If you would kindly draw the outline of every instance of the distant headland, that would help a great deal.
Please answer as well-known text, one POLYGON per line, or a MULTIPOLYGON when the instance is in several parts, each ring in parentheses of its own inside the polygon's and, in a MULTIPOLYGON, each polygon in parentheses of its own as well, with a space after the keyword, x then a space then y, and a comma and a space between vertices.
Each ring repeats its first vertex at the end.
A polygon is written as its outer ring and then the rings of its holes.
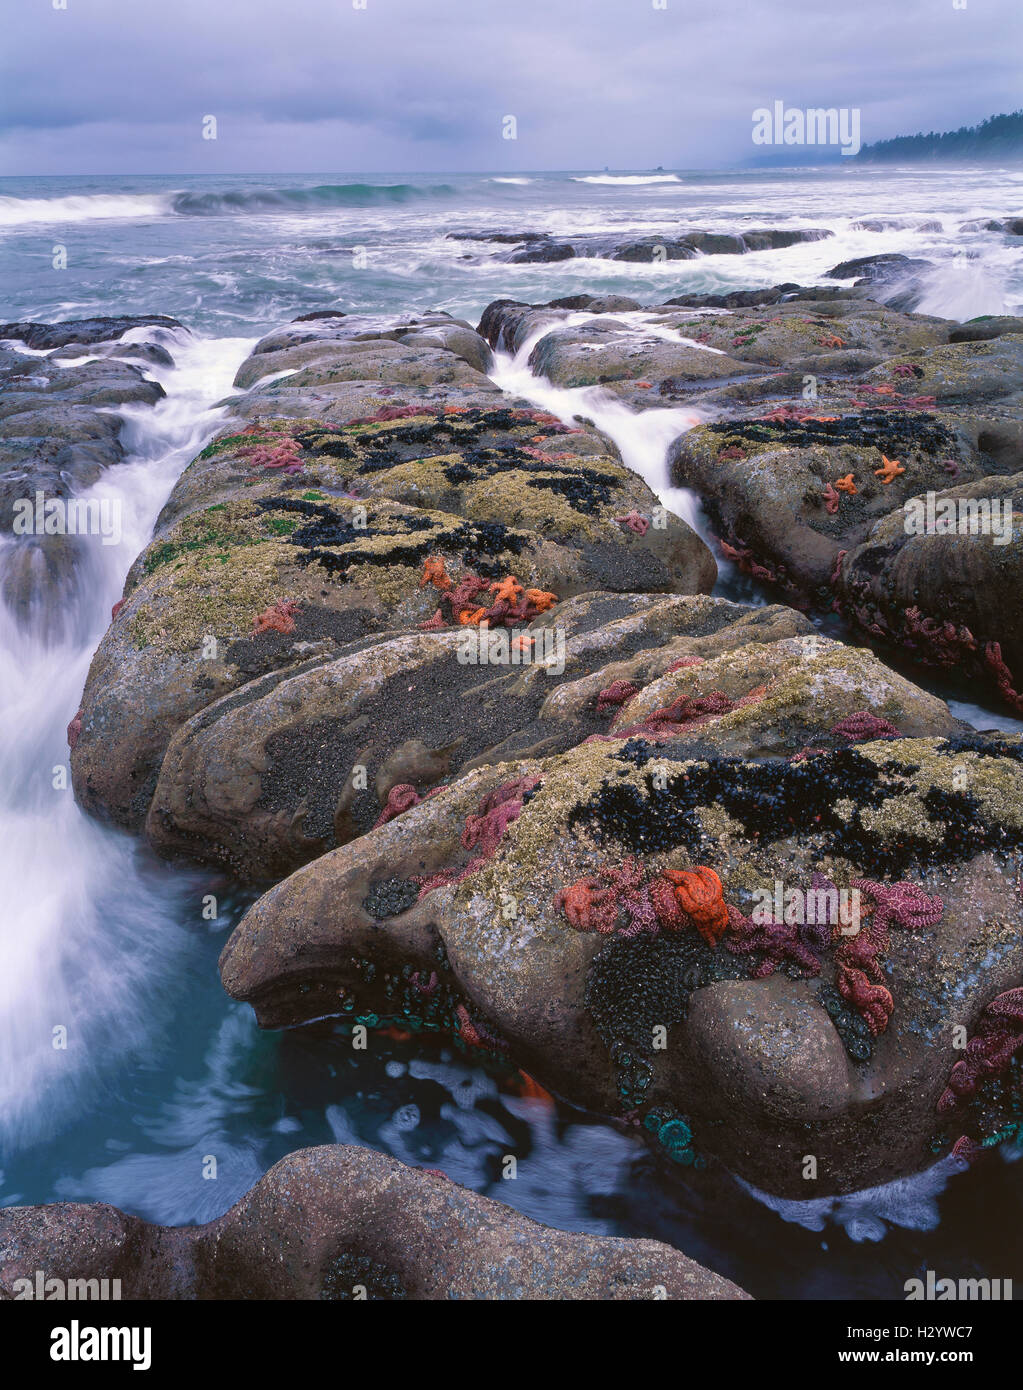
POLYGON ((1011 113, 991 116, 976 126, 962 127, 955 131, 900 136, 865 145, 856 157, 866 162, 945 161, 998 161, 1023 158, 1023 109, 1011 113))

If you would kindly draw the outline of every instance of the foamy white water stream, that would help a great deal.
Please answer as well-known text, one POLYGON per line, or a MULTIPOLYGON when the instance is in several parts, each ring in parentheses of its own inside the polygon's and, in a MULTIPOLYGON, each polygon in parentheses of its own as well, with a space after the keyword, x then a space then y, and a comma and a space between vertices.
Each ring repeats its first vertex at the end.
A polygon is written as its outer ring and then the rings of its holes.
MULTIPOLYGON (((666 459, 668 447, 680 434, 700 423, 704 416, 695 409, 677 408, 635 410, 602 386, 562 388, 535 374, 529 364, 530 355, 540 339, 556 328, 569 328, 593 320, 599 316, 582 312, 553 320, 535 329, 515 353, 497 350, 490 377, 508 393, 523 397, 568 425, 576 424, 579 418, 592 421, 593 425, 614 442, 625 465, 644 480, 663 506, 684 520, 706 540, 706 526, 695 491, 671 485, 666 459)), ((669 330, 659 330, 655 336, 661 336, 669 330)))
MULTIPOLYGON (((560 318, 554 317, 534 330, 515 353, 497 350, 491 376, 504 390, 528 400, 567 424, 576 424, 580 418, 587 420, 615 443, 625 465, 642 477, 664 507, 687 522, 716 552, 698 494, 692 490, 671 485, 667 456, 669 446, 681 434, 708 418, 693 408, 671 408, 636 411, 603 387, 561 388, 533 372, 528 359, 539 341, 554 329, 575 327, 600 317, 583 311, 560 318)), ((1012 733, 1023 733, 1023 722, 998 707, 948 696, 951 713, 980 730, 1000 729, 1012 733)), ((641 313, 614 315, 615 319, 635 326, 635 332, 701 346, 657 324, 656 316, 641 313)), ((735 566, 716 553, 720 585, 736 576, 735 566)), ((743 594, 742 601, 754 603, 769 601, 760 593, 743 594)), ((918 672, 917 679, 925 686, 929 685, 925 673, 918 672)), ((954 274, 964 277, 961 269, 954 274)))
MULTIPOLYGON (((88 819, 76 805, 70 785, 66 727, 75 714, 93 652, 105 629, 128 568, 146 541, 178 474, 215 430, 225 411, 213 406, 228 393, 234 373, 251 346, 251 339, 198 339, 179 330, 162 335, 177 365, 152 370, 169 395, 155 407, 122 407, 127 462, 108 470, 86 496, 118 503, 122 520, 119 545, 103 545, 99 536, 82 539, 75 579, 59 591, 40 569, 29 607, 18 614, 0 600, 0 880, 4 887, 0 937, 0 1152, 61 1128, 89 1095, 92 1081, 128 1054, 143 1055, 161 1020, 161 979, 188 947, 188 935, 180 927, 193 879, 153 863, 133 838, 88 819)), ((0 588, 25 542, 5 537, 0 543, 0 588)))

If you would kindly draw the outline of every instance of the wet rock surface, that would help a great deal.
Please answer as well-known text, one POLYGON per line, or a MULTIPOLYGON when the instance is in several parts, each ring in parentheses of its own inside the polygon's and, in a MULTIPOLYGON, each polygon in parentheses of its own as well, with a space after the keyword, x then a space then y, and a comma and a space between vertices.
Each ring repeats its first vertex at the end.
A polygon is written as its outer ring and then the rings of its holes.
POLYGON ((166 396, 163 387, 149 374, 152 367, 172 364, 166 347, 149 337, 164 338, 181 324, 164 316, 77 319, 54 324, 16 322, 0 326, 0 536, 14 537, 18 551, 8 559, 3 578, 4 599, 13 612, 28 617, 35 593, 65 594, 76 585, 91 537, 100 532, 99 502, 82 498, 109 468, 124 461, 120 407, 155 406, 166 396))
POLYGON ((300 1150, 277 1164, 225 1216, 204 1226, 177 1228, 153 1225, 106 1205, 66 1204, 4 1210, 0 1215, 0 1299, 17 1299, 26 1279, 34 1290, 37 1268, 64 1282, 119 1280, 122 1299, 388 1301, 415 1300, 548 1300, 743 1299, 749 1297, 735 1285, 660 1242, 596 1237, 552 1230, 444 1178, 360 1147, 325 1146, 300 1150))
MULTIPOLYGON (((881 257, 833 269, 858 285, 781 286, 646 305, 615 294, 489 304, 477 328, 440 312, 384 318, 327 310, 267 334, 240 369, 224 428, 181 475, 94 659, 73 733, 75 795, 90 812, 144 834, 160 853, 215 865, 266 890, 241 920, 220 958, 223 985, 270 1029, 357 1017, 455 1035, 481 1056, 509 1060, 570 1104, 616 1118, 681 1166, 711 1157, 763 1193, 806 1199, 805 1155, 817 1161, 814 1195, 833 1196, 918 1173, 939 1157, 964 1162, 1016 1122, 1013 1049, 995 1028, 1023 973, 1017 863, 1023 841, 1021 740, 972 731, 940 700, 870 650, 823 635, 841 617, 851 632, 920 664, 974 674, 1008 709, 1022 712, 1023 642, 1017 630, 1022 422, 1018 322, 1008 317, 959 326, 880 300, 921 267, 881 257), (679 422, 667 459, 672 482, 701 496, 719 558, 781 600, 755 608, 714 597, 715 556, 685 521, 669 512, 594 423, 606 403, 679 422), (579 407, 555 416, 495 385, 508 352, 579 407), (949 1092, 962 1038, 1003 1064, 949 1092), (957 519, 996 497, 1010 534, 957 519), (957 528, 927 526, 945 501, 957 528)), ((226 1258, 208 1289, 261 1287, 250 1242, 283 1240, 289 1201, 276 1170, 215 1227, 226 1258)), ((399 1267, 368 1246, 342 1253, 332 1288, 369 1260, 392 1296, 528 1296, 482 1272, 399 1267)), ((558 257, 563 242, 511 231, 502 256, 558 257)), ((325 1277, 318 1252, 288 1296, 321 1296, 325 1277)), ((433 1200, 432 1187, 400 1209, 410 1231, 433 1200)))
POLYGON ((690 228, 675 234, 632 236, 617 234, 584 234, 570 238, 554 237, 550 234, 530 232, 491 235, 464 233, 448 234, 454 239, 476 243, 511 244, 515 249, 491 254, 509 264, 545 264, 581 257, 594 257, 620 261, 649 263, 693 259, 698 256, 741 255, 822 240, 833 235, 829 230, 815 228, 744 228, 733 233, 690 228))
POLYGON ((710 1152, 754 1185, 781 1196, 806 1196, 801 1158, 813 1152, 829 1194, 915 1172, 967 1132, 968 1121, 935 1110, 955 1057, 953 1026, 976 1018, 989 999, 1015 982, 1022 966, 1014 863, 1022 833, 1020 745, 973 738, 896 738, 852 744, 846 731, 796 760, 738 758, 711 753, 697 715, 675 734, 648 730, 578 747, 558 757, 482 770, 291 876, 252 907, 225 949, 220 968, 228 992, 252 1003, 265 1026, 289 1025, 348 1008, 428 1017, 506 1055, 574 1104, 630 1117, 671 1151, 682 1132, 690 1136, 674 1157, 710 1152), (838 918, 817 937, 749 923, 759 894, 810 886, 816 873, 838 892, 860 887, 865 935, 843 936, 838 918), (650 885, 701 870, 716 874, 728 921, 711 946, 686 912, 673 925, 650 885), (380 921, 364 906, 373 884, 387 874, 420 884, 416 905, 380 921), (502 832, 473 858, 479 819, 502 832))
POLYGON ((441 314, 398 323, 351 315, 293 324, 261 341, 238 375, 249 386, 235 419, 183 474, 161 516, 155 538, 131 570, 123 603, 92 664, 71 761, 76 793, 88 809, 136 830, 145 822, 167 744, 186 720, 252 681, 343 656, 354 642, 418 632, 424 623, 455 629, 503 601, 510 616, 486 619, 525 630, 536 616, 581 592, 641 593, 704 592, 714 584, 715 565, 704 543, 622 464, 610 442, 504 395, 466 359, 488 361, 490 348, 466 326, 441 314), (468 585, 476 601, 444 612, 444 593, 468 585), (427 562, 441 566, 439 585, 427 578, 427 562), (511 577, 510 602, 496 596, 511 577))

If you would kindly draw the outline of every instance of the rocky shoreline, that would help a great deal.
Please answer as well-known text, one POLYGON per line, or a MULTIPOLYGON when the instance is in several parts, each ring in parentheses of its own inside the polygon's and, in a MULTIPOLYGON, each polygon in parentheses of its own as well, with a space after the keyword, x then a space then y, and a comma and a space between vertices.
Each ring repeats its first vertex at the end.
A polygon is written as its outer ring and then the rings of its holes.
MULTIPOLYGON (((273 1029, 337 1017, 352 1027, 438 1029, 517 1067, 565 1101, 635 1128, 667 1163, 717 1160, 746 1183, 782 1200, 829 1197, 913 1176, 942 1158, 963 1166, 1019 1130, 1015 1051, 1023 1041, 1018 853, 1023 842, 1023 740, 966 726, 941 699, 882 660, 967 674, 1010 714, 1023 715, 1023 633, 1020 628, 1023 319, 946 322, 868 297, 889 270, 845 265, 852 286, 787 287, 645 306, 620 296, 488 305, 477 328, 439 312, 389 319, 324 309, 264 337, 238 372, 224 427, 181 475, 111 617, 68 734, 75 794, 88 813, 146 837, 160 854, 212 865, 262 891, 221 955, 223 987, 273 1029), (666 507, 586 413, 585 392, 595 387, 634 411, 686 408, 696 420, 669 448, 671 481, 698 493, 713 527, 707 539, 666 507), (556 415, 494 383, 495 353, 526 353, 533 372, 580 404, 556 415), (712 595, 719 560, 749 576, 770 600, 755 607, 712 595), (814 921, 754 908, 780 890, 825 904, 814 921), (824 635, 836 614, 877 651, 824 635), (936 517, 987 516, 988 527, 939 528, 936 517)), ((658 1297, 738 1297, 739 1290, 663 1245, 564 1235, 368 1150, 299 1150, 211 1226, 171 1232, 99 1207, 12 1208, 0 1214, 0 1293, 46 1258, 78 1277, 122 1277, 146 1297, 342 1297, 359 1282, 381 1297, 658 1297), (426 1259, 414 1232, 444 1230, 448 1252, 426 1259), (267 1282, 277 1246, 292 1274, 267 1282), (358 1193, 383 1194, 367 1226, 358 1193), (296 1225, 292 1181, 310 1196, 296 1225)), ((159 392, 117 349, 130 329, 132 357, 163 351, 155 319, 4 327, 4 380, 3 455, 11 470, 43 440, 61 441, 32 486, 78 491, 119 457, 110 404, 155 402, 159 392), (62 369, 36 354, 77 343, 106 360, 62 369)), ((21 542, 56 577, 76 562, 63 536, 21 542)), ((550 248, 523 234, 526 257, 550 248)))

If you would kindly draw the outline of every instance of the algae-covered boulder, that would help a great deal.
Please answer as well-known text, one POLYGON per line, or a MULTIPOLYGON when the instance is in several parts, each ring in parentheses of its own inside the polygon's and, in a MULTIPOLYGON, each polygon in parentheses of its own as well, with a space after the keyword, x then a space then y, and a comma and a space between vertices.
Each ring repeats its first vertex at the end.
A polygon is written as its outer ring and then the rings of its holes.
POLYGON ((796 754, 809 745, 840 746, 844 739, 830 730, 864 711, 891 724, 903 735, 964 734, 968 729, 950 713, 945 703, 884 666, 871 652, 811 634, 742 647, 693 665, 686 665, 644 686, 616 715, 608 731, 613 734, 644 724, 656 712, 681 704, 680 713, 692 712, 692 720, 682 722, 694 741, 718 753, 747 756, 796 754), (708 709, 710 717, 702 711, 718 693, 726 698, 708 709))
POLYGON ((432 556, 448 562, 455 583, 464 571, 497 579, 514 573, 525 587, 559 596, 579 588, 580 551, 525 531, 385 502, 361 503, 288 488, 269 497, 223 503, 189 515, 152 542, 134 571, 135 583, 96 652, 83 696, 80 728, 71 757, 76 794, 85 808, 133 828, 143 823, 164 751, 174 730, 196 711, 249 680, 390 628, 411 629, 435 615, 438 594, 422 583, 425 561, 432 556))
POLYGON ((87 1281, 118 1280, 121 1299, 389 1301, 459 1299, 510 1300, 747 1299, 735 1284, 660 1242, 562 1232, 533 1221, 436 1173, 410 1168, 385 1155, 360 1147, 328 1145, 302 1149, 281 1160, 225 1215, 207 1225, 177 1228, 154 1225, 105 1204, 61 1203, 36 1207, 9 1207, 0 1213, 0 1300, 34 1295, 38 1270, 72 1288, 90 1288, 87 1281))
MULTIPOLYGON (((307 660, 298 670, 257 678, 193 716, 170 740, 148 816, 146 834, 159 850, 222 864, 243 880, 278 879, 317 855, 372 829, 392 795, 421 797, 466 769, 516 756, 546 756, 605 731, 617 706, 601 703, 600 693, 620 682, 653 680, 678 661, 699 661, 741 647, 750 661, 754 646, 812 630, 808 622, 789 608, 751 608, 703 597, 594 593, 568 600, 529 624, 529 653, 509 646, 507 635, 495 630, 482 648, 462 631, 419 632, 353 644, 339 654, 307 660)), ((862 685, 850 681, 856 710, 871 702, 862 685)), ((873 704, 902 715, 903 709, 879 698, 873 704)), ((808 740, 790 741, 792 753, 808 740)))
POLYGON ((265 1026, 290 1025, 333 1013, 415 1018, 510 1056, 545 1085, 578 1105, 637 1118, 681 1162, 708 1151, 763 1190, 790 1197, 838 1193, 913 1173, 954 1144, 970 1121, 937 1113, 962 1030, 971 1031, 991 998, 1018 981, 1023 962, 1014 862, 1023 834, 1023 768, 1018 740, 902 738, 870 719, 847 728, 883 737, 790 760, 692 756, 683 734, 589 743, 550 759, 477 770, 381 827, 299 871, 262 897, 245 916, 222 954, 222 979, 232 996, 250 1001, 265 1026), (821 891, 820 916, 799 922, 791 910, 821 891), (812 1192, 804 1173, 807 1153, 817 1160, 812 1192))
POLYGON ((543 412, 502 407, 392 408, 338 427, 311 420, 270 420, 216 438, 185 471, 160 519, 163 527, 189 511, 241 494, 254 498, 271 498, 284 486, 305 486, 360 499, 387 499, 411 506, 459 514, 479 523, 527 528, 579 551, 577 587, 704 591, 712 586, 716 572, 708 549, 685 522, 666 510, 639 477, 624 466, 596 434, 568 428, 543 412))
POLYGON ((847 387, 844 402, 836 397, 815 407, 786 404, 752 414, 698 426, 679 437, 670 448, 673 479, 700 491, 728 547, 724 553, 757 578, 779 584, 790 596, 810 595, 826 605, 838 555, 864 539, 873 524, 924 488, 945 486, 952 468, 965 478, 983 476, 985 459, 976 444, 976 427, 917 408, 886 409, 868 396, 847 399, 863 388, 847 387))
MULTIPOLYGON (((905 352, 896 365, 909 370, 920 394, 933 397, 940 403, 961 403, 972 405, 987 401, 1000 401, 1018 407, 1023 403, 1023 333, 1006 333, 990 341, 957 341, 922 352, 905 352)), ((891 369, 889 364, 881 364, 869 376, 888 379, 891 369)))
POLYGON ((835 576, 836 604, 861 629, 892 640, 922 663, 968 674, 996 687, 1003 699, 1018 711, 1023 710, 1023 640, 1019 596, 1023 573, 1023 474, 982 478, 907 499, 902 508, 877 522, 863 541, 844 556, 835 576))
POLYGON ((677 331, 695 336, 699 342, 744 361, 778 368, 840 352, 866 354, 878 360, 898 351, 927 348, 947 341, 948 327, 946 321, 919 315, 900 314, 867 301, 841 300, 811 302, 797 301, 749 308, 696 319, 682 315, 673 321, 677 331))

